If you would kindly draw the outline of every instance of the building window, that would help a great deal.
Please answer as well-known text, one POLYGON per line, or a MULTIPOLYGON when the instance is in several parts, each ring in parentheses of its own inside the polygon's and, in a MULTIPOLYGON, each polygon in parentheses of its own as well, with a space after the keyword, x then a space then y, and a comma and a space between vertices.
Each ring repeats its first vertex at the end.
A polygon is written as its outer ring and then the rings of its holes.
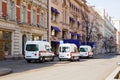
POLYGON ((66 31, 62 31, 62 37, 64 40, 66 32, 66 31))
POLYGON ((56 22, 56 18, 57 18, 56 14, 53 12, 51 12, 52 16, 51 14, 51 20, 56 22))
POLYGON ((10 1, 9 6, 9 15, 8 15, 11 20, 15 20, 15 2, 14 1, 10 1))
POLYGON ((45 14, 41 13, 40 18, 40 25, 43 26, 44 26, 44 15, 45 14))
POLYGON ((51 20, 55 22, 57 22, 57 19, 60 13, 58 10, 52 7, 51 8, 51 20))
POLYGON ((71 17, 69 18, 69 22, 71 29, 73 27, 75 23, 75 19, 71 17))
POLYGON ((72 22, 70 22, 70 27, 72 28, 74 23, 72 22))
POLYGON ((36 11, 34 10, 32 10, 32 24, 35 25, 36 25, 36 19, 37 21, 36 16, 36 11))
POLYGON ((71 35, 71 39, 74 39, 74 35, 71 35))
POLYGON ((26 6, 22 5, 22 6, 21 10, 22 8, 21 14, 21 21, 26 23, 27 19, 26 21, 27 18, 25 17, 27 17, 26 6))
POLYGON ((79 30, 80 27, 80 23, 81 22, 77 21, 77 26, 79 30))

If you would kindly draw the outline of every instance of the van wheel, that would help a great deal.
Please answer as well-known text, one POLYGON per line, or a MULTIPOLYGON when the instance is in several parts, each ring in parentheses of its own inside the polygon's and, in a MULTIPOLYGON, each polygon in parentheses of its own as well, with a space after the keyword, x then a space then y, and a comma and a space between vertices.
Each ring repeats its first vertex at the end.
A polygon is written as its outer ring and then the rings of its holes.
POLYGON ((41 63, 42 61, 42 63, 45 62, 45 57, 42 57, 41 63))
POLYGON ((61 61, 60 57, 59 60, 60 61, 61 61))
POLYGON ((88 58, 93 58, 93 55, 89 55, 91 56, 88 56, 88 58))
POLYGON ((51 60, 52 61, 54 61, 54 55, 51 60))
POLYGON ((80 61, 80 57, 78 57, 77 61, 80 61))
POLYGON ((74 61, 75 57, 74 59, 74 55, 71 59, 71 61, 74 61))
POLYGON ((27 63, 31 63, 31 60, 27 60, 27 63))

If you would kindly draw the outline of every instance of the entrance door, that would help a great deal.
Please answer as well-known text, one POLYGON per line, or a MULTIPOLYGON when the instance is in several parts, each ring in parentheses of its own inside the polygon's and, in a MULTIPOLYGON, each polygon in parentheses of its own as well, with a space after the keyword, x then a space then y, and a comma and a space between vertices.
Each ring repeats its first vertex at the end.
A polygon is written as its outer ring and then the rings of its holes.
POLYGON ((0 60, 3 60, 5 58, 4 47, 4 42, 0 41, 0 60))
POLYGON ((26 35, 23 35, 22 38, 22 54, 24 55, 25 54, 24 50, 25 44, 27 40, 26 35))

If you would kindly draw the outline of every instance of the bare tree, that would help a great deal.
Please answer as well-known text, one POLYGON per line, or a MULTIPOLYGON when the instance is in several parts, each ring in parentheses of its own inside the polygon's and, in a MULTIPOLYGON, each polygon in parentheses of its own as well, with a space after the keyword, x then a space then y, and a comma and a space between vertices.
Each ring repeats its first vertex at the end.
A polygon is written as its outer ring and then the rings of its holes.
POLYGON ((91 38, 93 27, 94 29, 93 22, 91 22, 91 24, 88 16, 88 15, 82 11, 81 12, 83 23, 83 25, 86 29, 86 42, 89 42, 91 38))

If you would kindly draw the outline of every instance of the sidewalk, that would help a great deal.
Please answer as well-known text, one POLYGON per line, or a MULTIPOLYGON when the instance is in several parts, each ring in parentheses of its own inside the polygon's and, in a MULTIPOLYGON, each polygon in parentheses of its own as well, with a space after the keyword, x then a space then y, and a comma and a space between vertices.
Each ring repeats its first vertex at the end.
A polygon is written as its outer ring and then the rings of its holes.
POLYGON ((95 54, 94 53, 93 58, 98 59, 103 59, 101 58, 106 59, 113 58, 117 56, 116 53, 103 53, 105 54, 100 53, 99 54, 95 54))
POLYGON ((12 72, 12 69, 8 68, 0 68, 0 76, 6 75, 12 72))

